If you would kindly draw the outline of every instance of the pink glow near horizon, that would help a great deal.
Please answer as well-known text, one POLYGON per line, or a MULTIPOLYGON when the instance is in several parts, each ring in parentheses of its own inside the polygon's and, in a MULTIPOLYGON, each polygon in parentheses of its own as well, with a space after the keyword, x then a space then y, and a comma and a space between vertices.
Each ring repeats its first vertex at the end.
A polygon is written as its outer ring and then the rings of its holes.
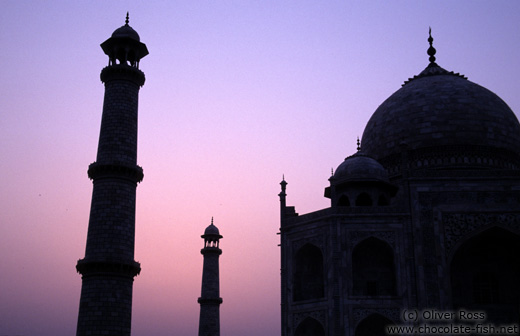
POLYGON ((288 182, 288 202, 301 214, 329 206, 322 194, 331 170, 356 149, 356 142, 373 111, 407 79, 420 72, 427 64, 427 26, 432 26, 438 64, 496 92, 515 111, 520 111, 519 82, 520 2, 461 1, 423 2, 270 1, 130 2, 65 2, 8 1, 0 3, 0 40, 4 51, 0 71, 0 156, 0 174, 4 179, 0 195, 0 335, 72 335, 76 328, 81 282, 74 265, 84 254, 92 185, 86 175, 87 165, 95 160, 104 92, 98 73, 108 62, 99 45, 124 23, 125 12, 130 10, 130 23, 151 52, 139 65, 148 78, 140 93, 138 162, 144 169, 145 179, 137 188, 136 257, 143 267, 134 284, 133 335, 193 335, 197 333, 202 266, 201 235, 213 216, 223 236, 221 263, 221 335, 277 335, 280 329, 279 307, 278 192, 282 173, 288 182))

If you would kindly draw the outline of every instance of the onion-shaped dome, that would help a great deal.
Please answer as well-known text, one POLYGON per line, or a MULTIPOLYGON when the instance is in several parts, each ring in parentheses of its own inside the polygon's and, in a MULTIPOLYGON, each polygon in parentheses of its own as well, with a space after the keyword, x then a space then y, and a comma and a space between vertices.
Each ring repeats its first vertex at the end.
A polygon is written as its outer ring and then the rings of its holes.
POLYGON ((520 125, 515 115, 505 102, 494 93, 487 89, 468 80, 463 76, 446 70, 435 64, 435 50, 431 45, 432 39, 430 34, 430 48, 427 52, 430 56, 430 63, 424 71, 407 82, 379 106, 367 124, 362 137, 362 144, 364 153, 374 158, 388 168, 391 162, 396 162, 404 148, 415 157, 409 160, 415 160, 414 167, 436 164, 446 166, 489 166, 509 168, 517 168, 520 163, 520 125))

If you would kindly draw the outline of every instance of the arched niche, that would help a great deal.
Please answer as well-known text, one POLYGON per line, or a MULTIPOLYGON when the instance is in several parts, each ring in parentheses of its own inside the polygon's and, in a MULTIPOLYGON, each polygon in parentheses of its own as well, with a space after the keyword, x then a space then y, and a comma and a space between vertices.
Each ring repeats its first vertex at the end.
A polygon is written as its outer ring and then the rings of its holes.
POLYGON ((343 194, 344 195, 341 195, 338 201, 337 205, 340 206, 350 206, 350 201, 347 195, 343 194))
POLYGON ((324 297, 324 275, 323 254, 319 248, 312 244, 308 243, 300 248, 295 255, 293 267, 293 300, 297 301, 314 299, 318 299, 324 297))
POLYGON ((352 255, 352 267, 353 289, 353 294, 361 296, 387 296, 396 295, 396 275, 394 261, 394 254, 392 248, 385 242, 374 237, 370 237, 360 242, 354 249, 352 255))
POLYGON ((487 316, 486 322, 488 321, 500 324, 505 323, 519 323, 519 314, 520 292, 519 286, 520 280, 520 236, 509 231, 498 227, 493 227, 477 234, 468 239, 457 248, 450 263, 450 275, 452 304, 454 309, 463 308, 467 310, 484 311, 487 316))

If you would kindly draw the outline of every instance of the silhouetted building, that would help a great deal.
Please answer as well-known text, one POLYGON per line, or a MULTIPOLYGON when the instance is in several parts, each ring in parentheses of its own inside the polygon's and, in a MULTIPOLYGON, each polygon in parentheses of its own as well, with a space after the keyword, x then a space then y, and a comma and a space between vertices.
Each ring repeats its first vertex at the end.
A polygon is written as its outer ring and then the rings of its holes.
POLYGON ((128 24, 128 14, 126 24, 115 31, 101 46, 109 58, 109 64, 101 71, 101 79, 105 86, 105 91, 102 120, 96 161, 89 166, 88 175, 93 181, 93 190, 85 258, 78 261, 76 268, 82 275, 82 285, 77 330, 77 335, 130 335, 131 329, 132 298, 133 278, 141 272, 140 264, 134 260, 135 212, 136 186, 143 178, 143 169, 136 164, 137 150, 138 93, 145 80, 144 73, 138 69, 139 60, 148 54, 145 44, 141 43, 139 36, 128 24))
POLYGON ((204 248, 200 250, 204 260, 203 265, 201 296, 198 300, 200 307, 199 330, 199 336, 220 336, 220 327, 219 308, 222 301, 219 289, 219 257, 223 251, 219 247, 219 241, 222 237, 219 232, 218 228, 213 225, 213 217, 211 223, 205 230, 204 235, 200 236, 204 239, 204 248))
POLYGON ((430 63, 420 74, 406 81, 401 88, 380 105, 366 125, 358 152, 346 158, 336 169, 324 194, 332 201, 329 208, 298 216, 294 208, 286 205, 286 180, 281 181, 281 262, 282 336, 319 335, 385 335, 384 327, 389 324, 402 325, 401 314, 403 309, 454 311, 463 308, 468 311, 484 311, 487 315, 486 323, 505 324, 519 322, 520 289, 520 124, 511 109, 494 93, 468 80, 462 75, 445 70, 436 64, 430 35, 430 63))

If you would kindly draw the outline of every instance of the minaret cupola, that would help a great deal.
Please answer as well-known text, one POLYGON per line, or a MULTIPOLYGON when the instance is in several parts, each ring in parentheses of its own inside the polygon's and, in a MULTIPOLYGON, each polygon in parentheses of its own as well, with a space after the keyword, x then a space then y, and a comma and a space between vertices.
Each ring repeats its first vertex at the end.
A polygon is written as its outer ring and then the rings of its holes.
POLYGON ((204 248, 212 247, 219 248, 219 240, 223 237, 219 232, 218 228, 213 224, 213 219, 212 217, 211 223, 205 230, 203 235, 200 237, 204 239, 204 248))
POLYGON ((118 64, 123 65, 128 65, 139 69, 139 61, 148 54, 148 50, 145 44, 141 42, 138 33, 133 28, 129 26, 129 15, 128 11, 124 25, 114 31, 111 37, 101 44, 101 46, 105 54, 109 56, 109 65, 114 65, 118 64))

